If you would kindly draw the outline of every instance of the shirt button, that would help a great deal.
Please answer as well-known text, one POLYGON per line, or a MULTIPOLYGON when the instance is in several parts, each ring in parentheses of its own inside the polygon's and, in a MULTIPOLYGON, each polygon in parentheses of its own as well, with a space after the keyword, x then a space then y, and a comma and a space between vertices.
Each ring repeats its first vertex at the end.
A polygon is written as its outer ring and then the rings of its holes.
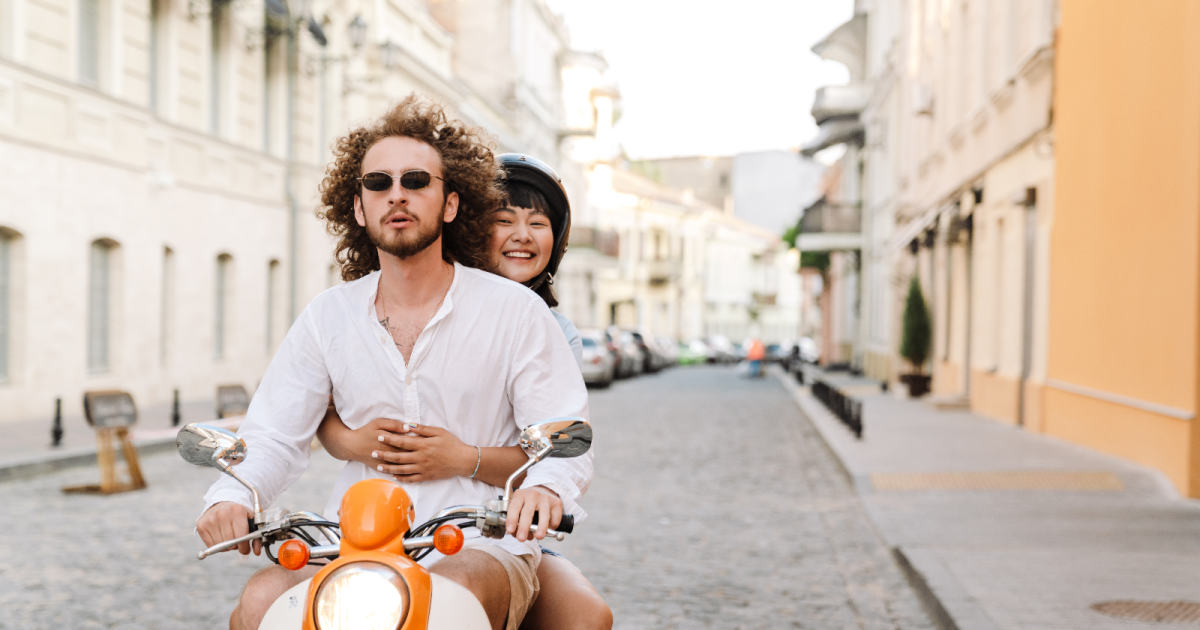
POLYGON ((381 343, 386 343, 388 337, 381 335, 380 338, 381 343))
POLYGON ((411 385, 412 383, 412 378, 410 377, 406 377, 405 382, 406 385, 411 385))

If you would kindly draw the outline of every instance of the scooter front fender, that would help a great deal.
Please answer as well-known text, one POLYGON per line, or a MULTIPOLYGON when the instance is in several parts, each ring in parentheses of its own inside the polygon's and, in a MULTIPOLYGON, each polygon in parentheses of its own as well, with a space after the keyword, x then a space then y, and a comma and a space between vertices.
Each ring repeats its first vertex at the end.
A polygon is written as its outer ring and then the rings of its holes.
MULTIPOLYGON (((431 574, 432 598, 427 629, 415 628, 411 630, 489 630, 491 626, 486 614, 479 602, 469 590, 453 581, 437 574, 431 574)), ((291 588, 277 599, 269 609, 259 630, 298 630, 302 627, 311 579, 291 588)))

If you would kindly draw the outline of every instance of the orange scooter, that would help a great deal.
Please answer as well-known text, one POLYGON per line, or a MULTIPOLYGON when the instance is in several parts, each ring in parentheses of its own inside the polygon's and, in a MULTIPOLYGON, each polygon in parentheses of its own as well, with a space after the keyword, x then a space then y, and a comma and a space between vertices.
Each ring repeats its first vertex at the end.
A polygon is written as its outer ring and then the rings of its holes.
MULTIPOLYGON (((269 559, 290 570, 328 561, 314 577, 290 589, 273 603, 260 626, 262 630, 430 630, 490 629, 490 623, 482 607, 469 590, 442 576, 432 574, 417 562, 435 549, 446 556, 459 552, 464 544, 463 528, 478 527, 482 536, 500 539, 506 535, 506 517, 514 480, 546 457, 577 457, 590 450, 592 438, 591 424, 579 418, 557 418, 525 427, 518 442, 530 460, 508 478, 503 496, 482 506, 457 506, 446 509, 427 522, 413 528, 414 509, 408 494, 395 482, 383 479, 362 480, 349 488, 342 499, 339 524, 310 512, 262 511, 257 490, 232 469, 247 457, 246 442, 228 430, 201 424, 186 425, 178 433, 177 444, 181 456, 190 463, 218 468, 251 490, 255 512, 248 535, 215 545, 197 554, 199 559, 234 548, 243 541, 261 540, 269 559), (279 542, 278 554, 271 548, 279 542)), ((547 533, 561 541, 573 528, 573 517, 565 514, 557 529, 547 533)))

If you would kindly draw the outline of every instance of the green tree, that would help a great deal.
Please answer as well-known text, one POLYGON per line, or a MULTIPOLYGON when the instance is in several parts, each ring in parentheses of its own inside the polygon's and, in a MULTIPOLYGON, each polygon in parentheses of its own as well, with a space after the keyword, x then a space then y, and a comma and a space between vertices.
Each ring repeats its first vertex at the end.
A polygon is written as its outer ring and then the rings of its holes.
POLYGON ((913 276, 910 282, 902 322, 903 327, 900 354, 912 364, 918 374, 923 373, 924 365, 930 354, 932 335, 932 328, 929 312, 917 277, 913 276))

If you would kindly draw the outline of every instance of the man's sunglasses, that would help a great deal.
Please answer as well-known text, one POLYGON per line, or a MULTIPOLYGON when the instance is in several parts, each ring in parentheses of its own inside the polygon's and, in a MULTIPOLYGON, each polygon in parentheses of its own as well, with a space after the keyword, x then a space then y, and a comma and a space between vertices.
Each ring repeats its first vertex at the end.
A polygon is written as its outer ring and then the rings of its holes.
POLYGON ((411 170, 401 174, 397 177, 385 172, 369 172, 358 179, 364 188, 371 191, 380 192, 392 189, 394 179, 398 179, 402 188, 412 191, 420 190, 429 186, 434 178, 444 181, 443 179, 423 170, 411 170))

